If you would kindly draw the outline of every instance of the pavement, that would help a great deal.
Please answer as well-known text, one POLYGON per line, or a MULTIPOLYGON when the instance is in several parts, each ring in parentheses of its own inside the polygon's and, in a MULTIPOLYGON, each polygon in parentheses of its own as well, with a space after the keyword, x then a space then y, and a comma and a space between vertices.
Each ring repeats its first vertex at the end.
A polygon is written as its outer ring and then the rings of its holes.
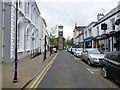
POLYGON ((3 63, 2 66, 2 87, 3 89, 10 88, 23 88, 27 86, 27 84, 29 84, 35 77, 36 79, 36 76, 42 72, 44 68, 48 65, 49 61, 55 56, 55 54, 51 54, 51 57, 50 54, 51 53, 47 52, 47 58, 46 58, 44 62, 43 60, 43 54, 40 55, 35 57, 35 58, 30 59, 30 58, 25 59, 18 61, 18 69, 17 74, 18 72, 17 78, 18 76, 18 82, 14 83, 13 84, 14 70, 14 62, 10 63, 3 63))

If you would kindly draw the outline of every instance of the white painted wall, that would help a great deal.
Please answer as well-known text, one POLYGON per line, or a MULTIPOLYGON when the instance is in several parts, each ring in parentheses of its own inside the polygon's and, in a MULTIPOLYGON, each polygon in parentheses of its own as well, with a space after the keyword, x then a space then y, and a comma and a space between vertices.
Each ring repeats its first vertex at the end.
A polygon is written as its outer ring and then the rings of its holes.
MULTIPOLYGON (((0 0, 0 81, 2 82, 2 62, 1 64, 2 60, 2 2, 0 0)), ((1 82, 0 85, 0 89, 2 89, 2 84, 1 82)))
POLYGON ((45 40, 45 35, 48 36, 47 34, 46 25, 46 24, 43 18, 41 16, 40 19, 41 22, 40 25, 41 26, 40 28, 40 32, 41 44, 41 52, 44 52, 44 48, 45 40))
MULTIPOLYGON (((21 58, 31 53, 30 52, 30 51, 39 47, 40 47, 40 40, 41 36, 40 32, 42 27, 40 26, 39 25, 40 21, 39 16, 40 18, 40 12, 36 3, 34 0, 29 0, 26 2, 23 2, 26 0, 22 0, 21 5, 17 5, 19 6, 18 11, 19 11, 18 16, 18 40, 17 38, 18 42, 18 57, 21 58), (28 2, 29 1, 29 10, 28 7, 28 2), (35 39, 32 39, 33 38, 35 39)), ((9 27, 10 31, 9 29, 10 32, 7 32, 7 35, 9 35, 10 47, 7 47, 10 49, 6 49, 7 51, 5 52, 9 52, 9 55, 3 55, 8 57, 6 58, 10 60, 14 58, 15 42, 15 30, 16 32, 15 23, 16 18, 15 7, 14 9, 15 5, 15 2, 12 1, 11 3, 13 4, 7 6, 9 6, 9 11, 6 12, 6 17, 8 14, 8 12, 11 12, 9 16, 11 17, 11 19, 9 18, 10 19, 8 23, 6 18, 6 25, 8 25, 9 25, 10 29, 9 27)), ((3 41, 1 39, 1 29, 0 31, 0 42, 3 41)), ((0 56, 1 54, 1 48, 0 49, 0 56)), ((1 42, 0 44, 0 48, 1 46, 1 42)), ((4 27, 6 28, 8 26, 4 27)), ((1 55, 0 58, 1 60, 1 55)), ((7 4, 9 4, 8 2, 7 4)))
MULTIPOLYGON (((93 32, 93 36, 95 36, 93 37, 98 36, 97 33, 97 27, 99 27, 99 35, 101 35, 105 33, 108 33, 112 31, 117 31, 118 30, 118 26, 115 25, 115 30, 112 30, 112 26, 111 19, 113 19, 114 17, 115 21, 118 19, 118 13, 114 14, 118 9, 117 8, 113 8, 115 9, 111 10, 111 12, 107 14, 103 17, 104 18, 100 20, 102 20, 109 16, 110 16, 109 18, 108 18, 94 27, 93 32), (106 23, 107 25, 107 30, 106 31, 102 30, 101 29, 101 25, 102 23, 106 23), (114 15, 112 15, 113 13, 114 15), (109 15, 111 15, 113 16, 111 16, 109 15)), ((110 42, 110 51, 112 51, 112 46, 113 48, 112 44, 113 46, 112 42, 112 38, 109 38, 110 42)), ((115 43, 116 42, 114 36, 113 39, 113 43, 115 43)), ((108 39, 107 41, 107 47, 108 45, 108 39)), ((115 51, 115 48, 114 49, 115 51)))

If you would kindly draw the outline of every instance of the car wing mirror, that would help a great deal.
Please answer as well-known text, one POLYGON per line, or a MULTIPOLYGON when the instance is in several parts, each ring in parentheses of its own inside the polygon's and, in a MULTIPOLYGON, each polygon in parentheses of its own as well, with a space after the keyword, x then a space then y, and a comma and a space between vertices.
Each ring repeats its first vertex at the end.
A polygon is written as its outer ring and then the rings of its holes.
POLYGON ((118 67, 120 67, 120 63, 118 63, 118 67))

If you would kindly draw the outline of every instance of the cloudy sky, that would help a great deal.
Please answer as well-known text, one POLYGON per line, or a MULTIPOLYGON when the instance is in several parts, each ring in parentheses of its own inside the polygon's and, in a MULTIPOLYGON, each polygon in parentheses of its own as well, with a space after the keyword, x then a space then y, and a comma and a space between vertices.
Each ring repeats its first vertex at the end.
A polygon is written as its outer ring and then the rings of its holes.
POLYGON ((40 0, 38 1, 38 5, 39 7, 41 12, 41 16, 46 20, 47 26, 47 30, 50 30, 51 28, 56 26, 57 25, 62 25, 64 26, 63 30, 64 34, 64 37, 67 38, 68 36, 72 38, 73 36, 73 32, 75 24, 76 22, 77 24, 77 26, 86 26, 92 21, 96 21, 97 15, 98 13, 102 13, 106 14, 107 13, 118 5, 119 0, 40 0))

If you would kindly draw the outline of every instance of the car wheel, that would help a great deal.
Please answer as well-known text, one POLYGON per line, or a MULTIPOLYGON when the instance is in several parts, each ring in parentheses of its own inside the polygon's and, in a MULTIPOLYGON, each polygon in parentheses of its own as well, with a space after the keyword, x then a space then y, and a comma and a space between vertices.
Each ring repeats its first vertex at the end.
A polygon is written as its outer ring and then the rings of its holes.
POLYGON ((108 74, 106 66, 102 66, 101 70, 102 72, 102 76, 105 78, 109 77, 108 76, 108 74))
POLYGON ((88 65, 91 66, 91 62, 88 58, 88 65))

